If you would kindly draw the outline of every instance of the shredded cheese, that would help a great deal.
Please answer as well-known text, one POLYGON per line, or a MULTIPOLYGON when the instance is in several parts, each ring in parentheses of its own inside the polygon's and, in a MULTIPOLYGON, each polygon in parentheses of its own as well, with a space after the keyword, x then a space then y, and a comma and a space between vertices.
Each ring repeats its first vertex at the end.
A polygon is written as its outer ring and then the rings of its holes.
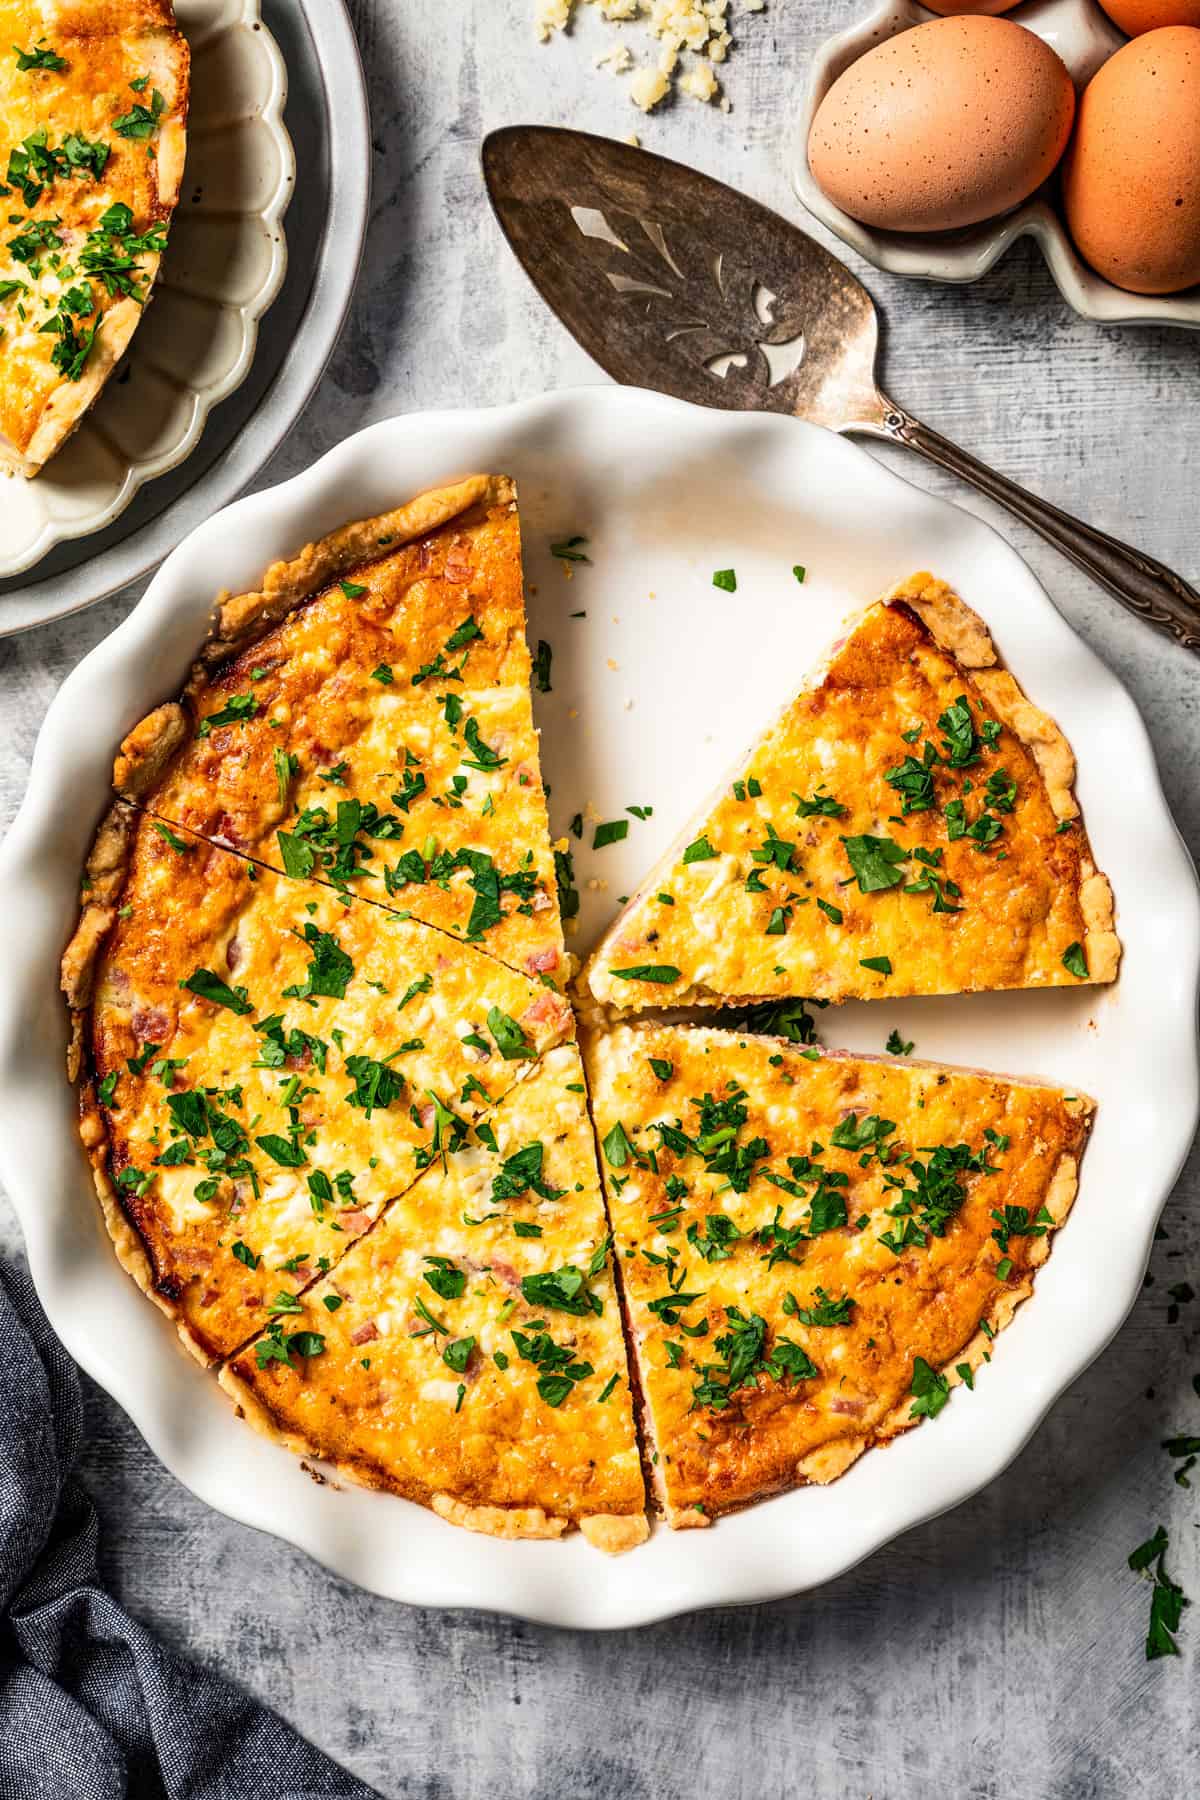
MULTIPOLYGON (((624 41, 595 57, 595 65, 619 76, 633 71, 628 92, 633 103, 648 114, 674 90, 702 103, 717 102, 724 113, 731 107, 721 89, 714 66, 726 62, 732 45, 729 18, 731 0, 537 0, 536 27, 540 41, 546 42, 557 32, 567 31, 581 5, 592 4, 607 22, 620 26, 631 21, 641 23, 661 48, 640 64, 624 41)), ((746 15, 764 12, 767 0, 741 0, 746 15)))

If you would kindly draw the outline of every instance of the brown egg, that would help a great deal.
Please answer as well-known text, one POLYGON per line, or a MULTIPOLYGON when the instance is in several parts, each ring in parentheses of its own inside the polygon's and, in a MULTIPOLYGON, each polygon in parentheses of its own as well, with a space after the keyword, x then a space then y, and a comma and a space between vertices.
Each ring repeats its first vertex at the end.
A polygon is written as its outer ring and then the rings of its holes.
POLYGON ((1096 271, 1124 290, 1146 294, 1172 294, 1200 282, 1200 29, 1172 26, 1133 39, 1102 66, 1081 97, 1076 133, 1064 166, 1063 194, 1068 227, 1081 254, 1096 271))
POLYGON ((1020 0, 921 0, 929 10, 944 16, 984 15, 993 16, 1009 12, 1020 0))
POLYGON ((904 232, 938 231, 972 224, 1013 208, 1034 191, 1052 172, 1067 143, 1076 104, 1069 72, 1054 51, 1024 27, 1000 18, 968 16, 937 19, 903 32, 867 52, 839 77, 821 102, 810 132, 808 150, 811 172, 824 193, 848 214, 872 226, 904 232))
POLYGON ((1200 27, 1200 0, 1102 0, 1104 10, 1118 27, 1131 37, 1172 25, 1200 27))

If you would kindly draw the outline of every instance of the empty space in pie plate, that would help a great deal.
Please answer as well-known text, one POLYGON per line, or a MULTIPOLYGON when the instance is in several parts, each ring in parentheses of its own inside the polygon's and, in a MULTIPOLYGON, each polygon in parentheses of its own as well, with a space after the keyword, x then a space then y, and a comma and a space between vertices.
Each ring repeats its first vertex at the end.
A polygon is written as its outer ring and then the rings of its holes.
POLYGON ((1194 873, 1165 808, 1145 730, 1127 693, 1058 615, 1023 562, 978 519, 907 486, 853 446, 793 420, 706 412, 635 391, 594 387, 491 411, 418 415, 372 426, 287 485, 243 501, 203 524, 166 563, 137 608, 62 687, 35 755, 28 798, 1 853, 10 953, 0 971, 0 1167, 26 1233, 31 1267, 55 1328, 82 1364, 126 1407, 158 1456, 208 1503, 305 1548, 347 1578, 406 1602, 481 1606, 576 1626, 621 1626, 700 1606, 756 1600, 816 1585, 992 1479, 1015 1455, 1052 1402, 1102 1348, 1135 1300, 1157 1217, 1195 1128, 1197 1088, 1194 1013, 1200 931, 1194 873), (114 1262, 74 1140, 74 1099, 62 1073, 65 1029, 56 998, 57 960, 76 911, 80 865, 108 794, 112 750, 132 721, 177 690, 206 631, 216 590, 243 591, 267 565, 317 536, 472 471, 510 468, 520 487, 532 644, 550 646, 549 692, 534 694, 553 828, 573 846, 582 922, 569 947, 583 954, 648 867, 834 640, 844 616, 914 569, 932 568, 983 615, 1012 673, 1065 730, 1080 764, 1077 790, 1098 864, 1111 875, 1125 959, 1115 988, 849 1005, 818 1016, 825 1042, 878 1055, 893 1027, 925 1058, 1039 1078, 1095 1097, 1098 1113, 1074 1209, 1024 1306, 970 1392, 956 1392, 938 1418, 857 1464, 834 1487, 802 1489, 721 1521, 714 1536, 655 1529, 646 1545, 600 1570, 586 1542, 509 1543, 463 1533, 392 1497, 314 1485, 292 1457, 247 1431, 114 1262), (626 838, 593 851, 594 822, 624 820, 626 838), (589 562, 565 564, 551 549, 574 534, 589 562), (736 589, 713 587, 713 571, 731 569, 736 589), (568 833, 575 813, 589 815, 582 840, 568 833))
POLYGON ((174 467, 195 447, 211 408, 230 395, 247 375, 254 354, 259 322, 279 291, 287 261, 282 219, 294 185, 295 159, 282 118, 288 78, 276 44, 261 22, 260 0, 178 0, 177 20, 192 50, 188 149, 183 181, 157 283, 126 358, 74 435, 33 481, 9 480, 0 512, 0 577, 31 567, 57 543, 101 529, 118 517, 144 483, 174 467))

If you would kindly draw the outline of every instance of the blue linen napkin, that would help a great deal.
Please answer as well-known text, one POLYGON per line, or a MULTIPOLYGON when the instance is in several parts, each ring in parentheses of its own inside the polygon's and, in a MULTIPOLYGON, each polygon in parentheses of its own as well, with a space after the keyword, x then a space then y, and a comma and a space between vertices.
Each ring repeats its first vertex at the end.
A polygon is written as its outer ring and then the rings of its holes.
POLYGON ((25 1271, 0 1265, 0 1796, 7 1800, 371 1800, 379 1798, 305 1742, 280 1718, 225 1681, 167 1651, 99 1585, 96 1555, 98 1528, 94 1505, 72 1474, 82 1435, 82 1401, 76 1369, 52 1333, 25 1271))

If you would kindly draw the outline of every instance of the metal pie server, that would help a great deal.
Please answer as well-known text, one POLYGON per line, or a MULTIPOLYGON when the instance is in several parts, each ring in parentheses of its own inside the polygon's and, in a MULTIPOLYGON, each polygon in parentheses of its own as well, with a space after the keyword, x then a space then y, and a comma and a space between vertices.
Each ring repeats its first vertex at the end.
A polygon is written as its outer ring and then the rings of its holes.
POLYGON ((703 405, 734 410, 776 411, 806 419, 841 433, 874 436, 905 444, 1003 504, 1110 591, 1126 608, 1193 651, 1200 651, 1200 593, 1169 568, 1022 489, 908 414, 880 390, 875 379, 879 316, 868 292, 839 260, 778 214, 691 168, 612 140, 559 127, 508 127, 490 134, 482 149, 488 194, 510 244, 538 291, 588 353, 619 383, 652 388, 703 405))

